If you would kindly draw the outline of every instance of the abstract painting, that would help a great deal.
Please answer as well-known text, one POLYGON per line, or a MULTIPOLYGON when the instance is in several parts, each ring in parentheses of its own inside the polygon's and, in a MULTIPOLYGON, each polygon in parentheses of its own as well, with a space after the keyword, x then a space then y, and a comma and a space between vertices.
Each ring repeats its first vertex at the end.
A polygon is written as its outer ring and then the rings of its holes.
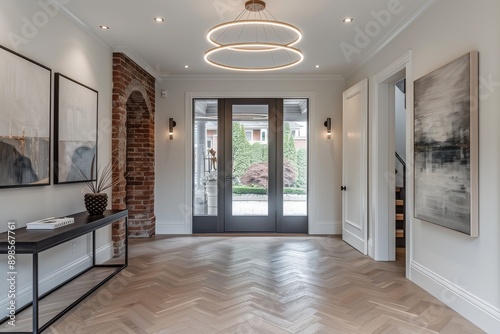
POLYGON ((97 161, 97 139, 98 93, 99 92, 57 72, 55 78, 55 131, 54 135, 55 139, 54 165, 55 183, 71 183, 95 180, 97 161))
POLYGON ((0 188, 46 185, 50 184, 50 117, 51 95, 51 84, 52 70, 0 45, 0 188))
POLYGON ((476 237, 478 236, 478 53, 473 51, 422 77, 414 82, 414 113, 415 117, 414 152, 415 217, 448 228, 476 237))

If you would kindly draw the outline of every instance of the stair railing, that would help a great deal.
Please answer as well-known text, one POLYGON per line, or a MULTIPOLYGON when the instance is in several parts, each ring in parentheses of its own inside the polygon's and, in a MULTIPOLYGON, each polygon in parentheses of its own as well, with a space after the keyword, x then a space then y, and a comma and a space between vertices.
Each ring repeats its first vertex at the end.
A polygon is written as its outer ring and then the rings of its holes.
POLYGON ((399 161, 403 167, 403 187, 405 190, 406 186, 406 164, 399 154, 396 151, 395 154, 396 157, 399 161))

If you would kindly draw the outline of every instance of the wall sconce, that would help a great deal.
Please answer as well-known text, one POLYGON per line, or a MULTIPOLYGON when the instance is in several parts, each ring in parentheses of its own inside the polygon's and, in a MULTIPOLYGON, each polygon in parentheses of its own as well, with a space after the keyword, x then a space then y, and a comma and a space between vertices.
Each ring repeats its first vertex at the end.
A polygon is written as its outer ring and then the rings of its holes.
POLYGON ((169 139, 172 140, 173 138, 173 129, 176 125, 176 122, 172 119, 174 118, 169 118, 169 139))
POLYGON ((324 125, 327 129, 327 139, 331 139, 331 118, 327 118, 327 119, 324 123, 324 125))

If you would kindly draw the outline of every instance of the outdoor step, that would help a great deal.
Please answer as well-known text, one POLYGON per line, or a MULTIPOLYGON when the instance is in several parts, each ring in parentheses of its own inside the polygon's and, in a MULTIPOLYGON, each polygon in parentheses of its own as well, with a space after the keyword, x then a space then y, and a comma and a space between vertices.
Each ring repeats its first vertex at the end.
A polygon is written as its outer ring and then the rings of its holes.
POLYGON ((404 214, 397 213, 396 216, 396 220, 399 221, 403 221, 404 219, 404 214))
POLYGON ((396 237, 399 238, 403 238, 404 236, 404 231, 403 229, 400 229, 396 230, 396 237))
POLYGON ((396 206, 404 206, 404 200, 396 200, 396 206))

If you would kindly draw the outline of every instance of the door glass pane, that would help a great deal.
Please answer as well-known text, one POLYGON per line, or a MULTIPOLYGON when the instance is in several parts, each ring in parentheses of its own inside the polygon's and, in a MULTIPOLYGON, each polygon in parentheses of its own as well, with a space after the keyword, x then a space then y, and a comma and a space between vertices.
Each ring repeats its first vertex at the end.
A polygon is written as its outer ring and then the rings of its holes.
POLYGON ((217 196, 218 194, 217 181, 218 133, 218 105, 217 100, 194 100, 194 135, 193 139, 194 149, 194 159, 193 192, 194 196, 193 201, 193 207, 194 215, 201 216, 217 216, 217 196))
POLYGON ((268 149, 267 142, 268 120, 268 105, 233 105, 232 114, 232 158, 233 168, 232 193, 232 212, 233 216, 268 216, 268 149), (262 133, 265 133, 265 141, 262 140, 262 133))
POLYGON ((283 202, 283 215, 292 216, 307 216, 307 207, 308 151, 308 99, 284 99, 284 106, 283 147, 283 202))

